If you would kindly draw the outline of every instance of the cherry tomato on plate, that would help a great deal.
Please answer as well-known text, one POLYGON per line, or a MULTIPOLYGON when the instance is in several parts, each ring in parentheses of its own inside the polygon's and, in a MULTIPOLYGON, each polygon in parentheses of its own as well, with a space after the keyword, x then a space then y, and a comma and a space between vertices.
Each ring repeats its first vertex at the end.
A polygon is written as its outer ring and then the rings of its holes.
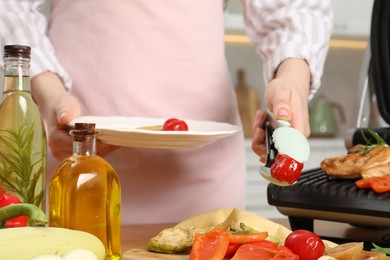
POLYGON ((294 254, 298 255, 300 260, 316 260, 323 255, 325 250, 325 246, 321 238, 316 234, 310 231, 306 230, 295 230, 287 236, 284 245, 291 250, 294 254))
POLYGON ((279 181, 283 182, 287 182, 288 184, 292 184, 296 182, 300 177, 302 172, 303 167, 303 163, 299 162, 287 155, 278 153, 270 170, 271 174, 272 177, 279 181))
POLYGON ((171 118, 166 120, 163 126, 163 131, 188 131, 188 127, 187 123, 183 120, 182 120, 175 118, 171 118))

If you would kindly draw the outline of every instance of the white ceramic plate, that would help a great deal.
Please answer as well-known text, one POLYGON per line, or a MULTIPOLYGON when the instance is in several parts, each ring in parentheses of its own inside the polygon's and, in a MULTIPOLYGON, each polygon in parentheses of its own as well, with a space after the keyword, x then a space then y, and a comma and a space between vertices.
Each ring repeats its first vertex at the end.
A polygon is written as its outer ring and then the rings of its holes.
POLYGON ((189 128, 189 131, 166 131, 139 129, 141 127, 146 127, 150 126, 163 125, 166 119, 158 118, 133 117, 117 116, 106 117, 98 116, 82 116, 71 121, 69 125, 73 128, 75 123, 96 123, 96 129, 100 130, 100 134, 96 137, 103 142, 114 145, 129 147, 158 148, 170 149, 173 148, 184 148, 197 147, 231 135, 241 131, 240 127, 226 123, 207 121, 185 120, 189 128))

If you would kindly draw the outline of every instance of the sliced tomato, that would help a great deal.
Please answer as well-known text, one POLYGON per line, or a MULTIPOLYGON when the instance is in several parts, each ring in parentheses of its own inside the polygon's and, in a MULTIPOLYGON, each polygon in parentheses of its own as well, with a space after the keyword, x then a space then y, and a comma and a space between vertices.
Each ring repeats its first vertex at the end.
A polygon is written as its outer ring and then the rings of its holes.
POLYGON ((385 192, 390 191, 390 174, 388 175, 383 176, 378 179, 372 180, 371 182, 371 186, 374 191, 378 193, 382 193, 385 192))
POLYGON ((380 193, 390 191, 390 174, 388 174, 381 177, 374 177, 362 179, 355 181, 355 185, 360 188, 362 189, 366 189, 370 188, 374 190, 375 192, 380 193))
POLYGON ((258 242, 263 240, 267 238, 268 234, 268 232, 260 232, 262 233, 254 234, 236 234, 228 233, 229 241, 229 243, 234 244, 241 244, 258 242))
POLYGON ((209 260, 211 259, 220 260, 224 259, 225 254, 227 250, 229 243, 229 239, 227 234, 222 228, 216 228, 211 230, 204 234, 196 234, 194 240, 192 248, 190 254, 190 260, 209 260))
POLYGON ((368 178, 364 179, 360 179, 356 181, 355 180, 355 184, 358 188, 365 189, 371 188, 371 180, 374 178, 368 178))

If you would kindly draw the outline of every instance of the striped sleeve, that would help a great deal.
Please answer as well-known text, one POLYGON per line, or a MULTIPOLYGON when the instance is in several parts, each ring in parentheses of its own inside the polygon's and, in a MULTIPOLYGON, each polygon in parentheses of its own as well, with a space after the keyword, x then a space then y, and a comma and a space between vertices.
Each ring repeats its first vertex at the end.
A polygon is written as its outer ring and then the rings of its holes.
POLYGON ((272 79, 277 68, 282 61, 288 58, 301 58, 306 60, 309 65, 311 73, 311 82, 310 99, 319 87, 325 61, 329 46, 329 41, 333 26, 333 15, 330 0, 242 0, 244 11, 244 17, 247 34, 255 45, 257 53, 262 57, 263 63, 263 72, 266 83, 272 79))
MULTIPOLYGON (((57 73, 64 83, 65 87, 69 90, 71 86, 71 80, 69 76, 57 60, 53 46, 46 34, 47 24, 47 19, 43 12, 45 5, 45 0, 0 0, 0 40, 1 46, 12 44, 16 44, 27 45, 31 47, 32 51, 31 67, 30 72, 32 77, 38 74, 47 71, 57 73)), ((0 64, 0 69, 4 69, 3 60, 0 64)), ((1 58, 3 55, 3 48, 1 48, 0 52, 1 58)))

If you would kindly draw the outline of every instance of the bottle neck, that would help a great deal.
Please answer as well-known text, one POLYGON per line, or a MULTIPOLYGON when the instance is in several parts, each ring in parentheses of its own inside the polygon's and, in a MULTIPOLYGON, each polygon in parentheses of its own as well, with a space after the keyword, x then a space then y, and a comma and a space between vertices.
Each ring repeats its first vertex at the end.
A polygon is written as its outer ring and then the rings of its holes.
POLYGON ((29 92, 31 91, 30 80, 29 75, 30 77, 29 66, 30 59, 23 58, 19 57, 8 57, 4 59, 5 72, 4 70, 4 86, 3 91, 4 93, 14 91, 22 91, 29 92))
POLYGON ((80 156, 84 156, 82 155, 88 156, 92 156, 96 155, 96 134, 83 135, 81 136, 77 134, 73 134, 73 155, 80 156))

